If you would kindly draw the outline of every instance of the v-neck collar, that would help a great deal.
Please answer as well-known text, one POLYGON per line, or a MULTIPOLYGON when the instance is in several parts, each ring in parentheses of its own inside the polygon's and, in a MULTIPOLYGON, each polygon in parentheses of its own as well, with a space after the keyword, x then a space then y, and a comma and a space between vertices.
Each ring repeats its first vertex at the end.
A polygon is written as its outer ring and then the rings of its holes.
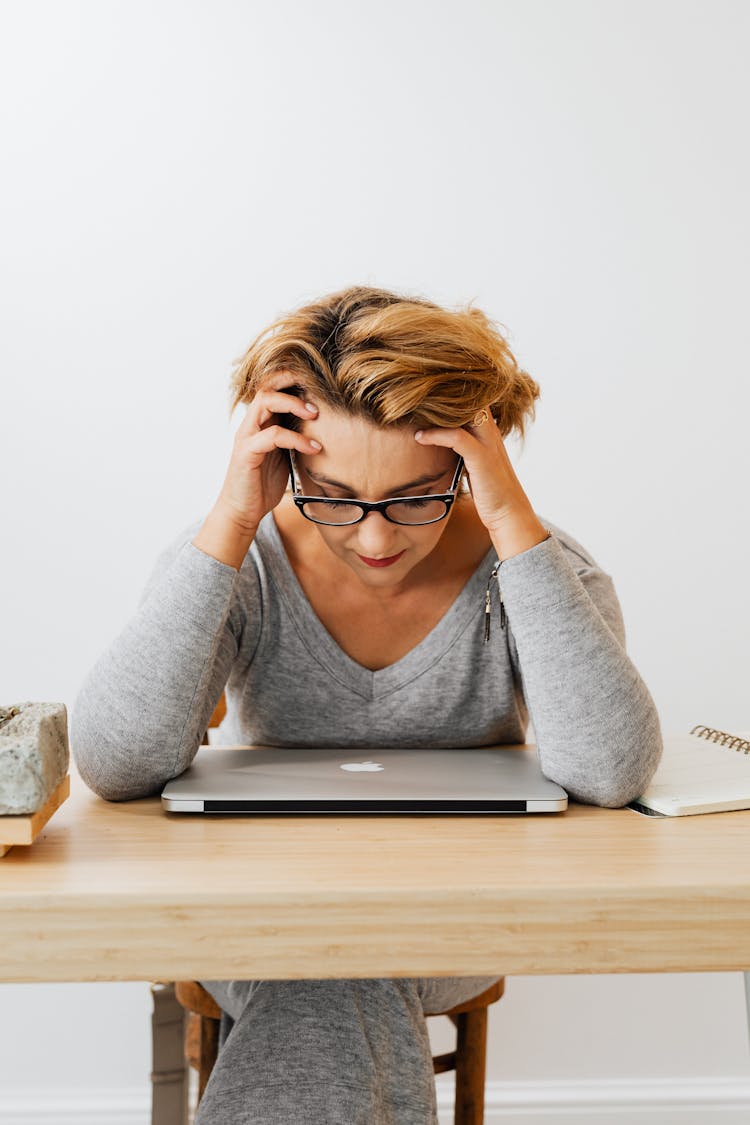
POLYGON ((496 550, 491 546, 448 610, 428 634, 419 643, 396 662, 374 671, 357 662, 343 650, 323 624, 310 603, 289 560, 272 511, 261 521, 255 541, 269 563, 269 574, 279 590, 298 631, 301 640, 313 658, 343 685, 368 700, 378 699, 402 687, 428 670, 455 642, 472 619, 481 630, 485 588, 488 575, 497 560, 496 550))

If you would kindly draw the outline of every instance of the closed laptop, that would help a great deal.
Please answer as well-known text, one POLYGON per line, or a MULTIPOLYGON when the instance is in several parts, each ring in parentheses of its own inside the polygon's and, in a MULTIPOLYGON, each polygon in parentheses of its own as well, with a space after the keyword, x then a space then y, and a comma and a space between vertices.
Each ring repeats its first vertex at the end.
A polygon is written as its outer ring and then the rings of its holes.
POLYGON ((190 767, 165 785, 162 794, 163 809, 173 812, 251 815, 479 815, 560 812, 567 808, 568 798, 565 790, 542 774, 534 747, 505 745, 475 748, 378 748, 370 749, 258 747, 221 747, 202 745, 190 767))

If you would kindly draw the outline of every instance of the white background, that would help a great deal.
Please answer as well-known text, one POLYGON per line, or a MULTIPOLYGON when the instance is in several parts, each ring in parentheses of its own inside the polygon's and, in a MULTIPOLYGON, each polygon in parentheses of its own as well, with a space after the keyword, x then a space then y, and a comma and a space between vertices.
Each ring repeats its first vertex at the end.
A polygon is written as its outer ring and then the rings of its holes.
MULTIPOLYGON (((628 651, 654 696, 666 733, 702 723, 726 730, 749 730, 748 661, 748 171, 750 5, 729 0, 378 2, 34 2, 0 8, 2 287, 0 450, 2 604, 0 705, 28 699, 72 702, 87 669, 128 620, 157 554, 184 526, 207 511, 220 489, 240 412, 227 417, 230 364, 274 316, 349 283, 377 285, 456 306, 472 299, 507 330, 516 358, 541 383, 542 395, 525 447, 508 443, 517 473, 538 512, 572 533, 614 578, 626 622, 628 651)), ((747 1076, 750 1068, 740 974, 513 978, 491 1016, 488 1078, 501 1080, 747 1076)), ((150 1064, 147 983, 0 985, 0 1089, 146 1088, 150 1064)))

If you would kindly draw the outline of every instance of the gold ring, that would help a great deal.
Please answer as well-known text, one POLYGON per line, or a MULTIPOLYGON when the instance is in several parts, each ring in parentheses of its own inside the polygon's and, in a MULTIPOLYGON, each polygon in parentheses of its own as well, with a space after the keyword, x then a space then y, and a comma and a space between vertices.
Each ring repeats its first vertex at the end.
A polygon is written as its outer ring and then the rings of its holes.
POLYGON ((472 423, 473 426, 478 427, 482 425, 488 421, 489 415, 486 409, 481 409, 475 416, 472 423))

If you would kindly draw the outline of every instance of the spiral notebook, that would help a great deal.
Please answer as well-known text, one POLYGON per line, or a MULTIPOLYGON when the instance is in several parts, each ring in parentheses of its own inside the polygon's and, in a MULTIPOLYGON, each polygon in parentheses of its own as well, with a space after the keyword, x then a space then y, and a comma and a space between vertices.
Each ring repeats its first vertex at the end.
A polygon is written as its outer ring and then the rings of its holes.
POLYGON ((656 772, 645 792, 626 807, 653 816, 677 816, 746 809, 750 808, 750 732, 733 734, 704 726, 696 726, 687 734, 665 735, 663 754, 656 772))

